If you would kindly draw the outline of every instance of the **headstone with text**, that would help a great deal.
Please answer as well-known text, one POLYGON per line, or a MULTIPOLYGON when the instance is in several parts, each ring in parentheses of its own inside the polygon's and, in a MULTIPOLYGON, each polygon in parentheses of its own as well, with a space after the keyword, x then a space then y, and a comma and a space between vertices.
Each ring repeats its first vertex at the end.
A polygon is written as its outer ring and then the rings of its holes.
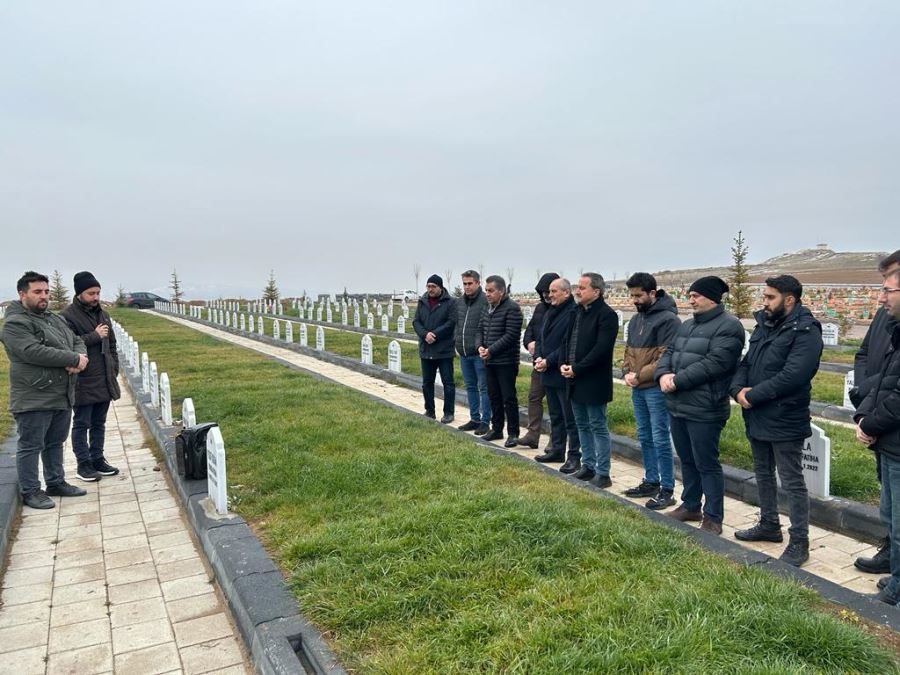
POLYGON ((382 314, 381 317, 381 330, 385 332, 389 330, 389 323, 387 314, 382 314))
POLYGON ((300 327, 300 344, 303 348, 308 346, 308 329, 307 324, 301 322, 300 327))
POLYGON ((317 326, 316 331, 316 350, 323 351, 325 348, 325 337, 324 330, 322 326, 317 326))
POLYGON ((374 330, 374 316, 372 313, 368 313, 367 316, 367 326, 366 326, 368 330, 374 330))
POLYGON ((373 361, 373 345, 371 337, 367 334, 362 336, 361 343, 361 362, 364 364, 372 365, 373 361))
POLYGON ((822 335, 824 346, 838 346, 839 342, 839 326, 834 323, 826 323, 822 325, 822 335))
POLYGON ((855 409, 850 399, 850 391, 855 387, 855 374, 852 370, 845 374, 844 381, 844 386, 843 407, 851 410, 855 409))
POLYGON ((293 326, 292 322, 288 321, 285 324, 285 341, 289 343, 293 343, 294 341, 293 330, 293 326))
POLYGON ((392 340, 389 345, 388 350, 388 370, 395 372, 402 372, 401 353, 401 348, 399 342, 395 340, 392 340))

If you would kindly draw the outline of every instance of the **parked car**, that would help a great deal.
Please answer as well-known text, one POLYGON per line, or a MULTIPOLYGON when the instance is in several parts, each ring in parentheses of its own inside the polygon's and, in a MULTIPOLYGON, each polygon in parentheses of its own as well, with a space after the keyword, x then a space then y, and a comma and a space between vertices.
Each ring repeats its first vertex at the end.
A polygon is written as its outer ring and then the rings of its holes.
POLYGON ((157 301, 167 302, 167 299, 152 293, 146 292, 134 292, 126 295, 125 302, 126 306, 142 309, 152 309, 157 301))
POLYGON ((419 298, 419 294, 412 290, 404 290, 396 293, 392 295, 392 300, 397 301, 407 301, 416 300, 419 298))

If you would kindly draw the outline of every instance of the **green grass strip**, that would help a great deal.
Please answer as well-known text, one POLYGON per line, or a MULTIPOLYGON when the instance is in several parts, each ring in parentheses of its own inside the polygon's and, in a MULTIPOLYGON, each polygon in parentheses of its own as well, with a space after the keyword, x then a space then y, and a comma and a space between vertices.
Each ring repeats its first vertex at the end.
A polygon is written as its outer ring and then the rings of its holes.
POLYGON ((118 312, 117 317, 170 376, 176 400, 192 395, 201 420, 219 421, 225 439, 234 509, 253 523, 284 572, 305 613, 325 631, 343 663, 353 671, 370 673, 771 672, 897 672, 895 659, 860 628, 828 615, 815 593, 757 570, 741 567, 700 549, 686 536, 653 523, 635 511, 547 476, 534 467, 494 454, 427 421, 376 402, 361 393, 296 372, 262 356, 141 312, 118 312))
POLYGON ((0 442, 4 441, 10 434, 13 428, 13 419, 8 409, 9 403, 9 362, 4 349, 0 348, 0 383, 0 419, 0 442))

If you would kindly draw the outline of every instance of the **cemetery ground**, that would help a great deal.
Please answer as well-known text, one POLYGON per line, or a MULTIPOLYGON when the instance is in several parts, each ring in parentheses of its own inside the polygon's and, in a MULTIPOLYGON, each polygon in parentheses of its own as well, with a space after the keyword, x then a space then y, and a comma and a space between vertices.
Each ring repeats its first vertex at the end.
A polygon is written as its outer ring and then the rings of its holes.
POLYGON ((176 400, 190 394, 202 418, 218 421, 226 438, 233 508, 253 524, 286 576, 304 612, 323 630, 347 668, 368 672, 603 672, 609 670, 644 672, 788 671, 793 672, 900 672, 889 642, 879 644, 871 633, 808 590, 755 569, 743 567, 705 551, 680 532, 653 523, 638 512, 548 476, 537 468, 494 453, 433 423, 387 406, 360 393, 288 368, 265 357, 147 314, 123 311, 116 316, 171 376, 176 400))

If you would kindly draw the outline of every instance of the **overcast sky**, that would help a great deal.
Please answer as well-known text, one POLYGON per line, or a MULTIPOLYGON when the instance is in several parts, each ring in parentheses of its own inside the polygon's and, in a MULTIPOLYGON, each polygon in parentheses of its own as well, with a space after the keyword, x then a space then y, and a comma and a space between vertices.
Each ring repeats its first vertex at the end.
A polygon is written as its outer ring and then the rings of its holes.
POLYGON ((900 221, 900 2, 733 2, 692 0, 647 2, 413 1, 384 2, 139 1, 115 2, 7 0, 0 5, 0 289, 0 298, 13 298, 15 280, 27 267, 66 275, 89 268, 112 298, 116 289, 165 291, 173 266, 193 296, 257 295, 272 268, 283 294, 348 289, 353 292, 412 288, 414 262, 422 265, 422 276, 483 265, 487 274, 514 268, 514 286, 533 286, 537 269, 576 274, 580 268, 615 273, 727 263, 732 236, 742 228, 751 248, 751 261, 825 242, 838 250, 894 250, 900 221))

